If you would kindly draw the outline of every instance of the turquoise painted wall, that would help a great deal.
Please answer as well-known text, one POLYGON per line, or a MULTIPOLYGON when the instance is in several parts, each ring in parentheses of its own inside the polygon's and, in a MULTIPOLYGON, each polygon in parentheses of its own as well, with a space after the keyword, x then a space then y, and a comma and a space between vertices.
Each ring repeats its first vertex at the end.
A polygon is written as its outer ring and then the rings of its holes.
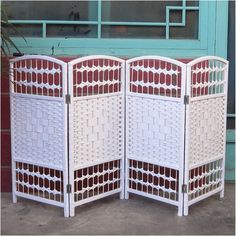
POLYGON ((231 129, 233 130, 227 130, 227 137, 226 154, 226 164, 225 162, 226 170, 226 174, 225 179, 228 180, 235 180, 235 130, 231 129))

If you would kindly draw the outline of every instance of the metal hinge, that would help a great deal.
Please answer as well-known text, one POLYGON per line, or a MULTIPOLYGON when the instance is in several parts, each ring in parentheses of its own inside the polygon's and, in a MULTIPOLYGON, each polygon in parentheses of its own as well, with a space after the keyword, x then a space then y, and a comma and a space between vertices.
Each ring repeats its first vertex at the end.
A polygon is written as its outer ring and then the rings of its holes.
POLYGON ((182 193, 187 193, 187 186, 188 185, 184 184, 182 186, 182 193))
POLYGON ((66 104, 70 104, 71 102, 71 95, 70 94, 66 94, 65 97, 65 102, 66 104))
POLYGON ((67 184, 66 189, 67 187, 67 193, 71 193, 72 189, 72 188, 71 184, 67 184))
POLYGON ((187 104, 189 104, 189 95, 185 95, 184 98, 184 102, 185 106, 187 104))

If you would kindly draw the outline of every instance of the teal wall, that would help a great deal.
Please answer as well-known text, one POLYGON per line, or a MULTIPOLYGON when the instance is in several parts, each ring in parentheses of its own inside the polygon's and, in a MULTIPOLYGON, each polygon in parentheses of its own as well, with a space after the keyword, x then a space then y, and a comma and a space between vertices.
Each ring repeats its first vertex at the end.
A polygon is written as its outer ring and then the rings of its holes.
POLYGON ((229 180, 235 180, 235 1, 230 1, 229 4, 228 27, 228 43, 227 58, 229 61, 229 70, 228 93, 228 110, 227 129, 228 127, 227 134, 226 157, 226 179, 229 180))
POLYGON ((226 170, 226 174, 225 179, 228 180, 235 180, 235 130, 231 129, 233 130, 227 130, 227 134, 226 157, 226 164, 225 162, 226 170))

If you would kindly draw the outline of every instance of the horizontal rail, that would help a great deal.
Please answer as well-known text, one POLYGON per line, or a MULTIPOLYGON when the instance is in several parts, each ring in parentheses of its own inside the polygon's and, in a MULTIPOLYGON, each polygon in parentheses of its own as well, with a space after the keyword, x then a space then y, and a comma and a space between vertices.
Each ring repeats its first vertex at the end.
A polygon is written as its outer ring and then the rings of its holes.
POLYGON ((24 193, 16 191, 15 194, 20 197, 25 198, 39 202, 45 203, 51 205, 57 206, 60 207, 64 207, 64 202, 60 202, 44 198, 36 196, 29 194, 24 193))
POLYGON ((75 25, 73 24, 86 24, 84 25, 90 24, 90 25, 94 24, 95 25, 99 23, 96 21, 70 21, 54 20, 9 20, 10 23, 15 24, 59 24, 64 25, 71 24, 75 25))

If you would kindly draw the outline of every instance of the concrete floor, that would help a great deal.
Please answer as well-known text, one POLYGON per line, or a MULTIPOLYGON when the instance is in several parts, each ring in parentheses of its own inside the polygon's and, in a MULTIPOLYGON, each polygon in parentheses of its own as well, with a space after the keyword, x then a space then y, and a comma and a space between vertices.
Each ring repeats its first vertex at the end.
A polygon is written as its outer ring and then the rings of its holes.
POLYGON ((72 234, 83 234, 87 235, 96 234, 104 234, 108 235, 117 234, 159 234, 163 235, 167 234, 184 235, 188 234, 217 235, 235 235, 235 185, 227 183, 225 191, 225 198, 219 201, 219 193, 190 207, 189 213, 189 217, 177 217, 177 208, 160 202, 133 195, 130 196, 130 200, 119 200, 118 195, 113 196, 84 205, 76 208, 76 216, 72 218, 63 218, 63 209, 23 199, 19 199, 17 204, 11 204, 11 194, 2 194, 1 217, 1 235, 18 234, 33 234, 40 235, 45 234, 49 235, 72 234))

